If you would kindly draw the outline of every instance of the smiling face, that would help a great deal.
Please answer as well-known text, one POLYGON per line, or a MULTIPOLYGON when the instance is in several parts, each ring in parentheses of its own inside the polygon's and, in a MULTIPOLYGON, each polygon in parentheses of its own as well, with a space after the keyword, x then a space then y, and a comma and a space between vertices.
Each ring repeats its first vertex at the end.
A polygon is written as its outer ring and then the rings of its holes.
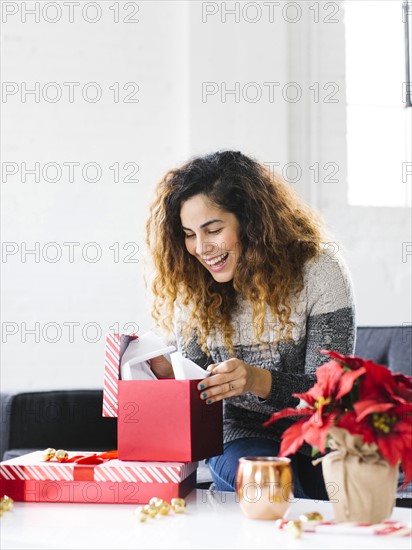
POLYGON ((212 275, 215 280, 222 283, 232 280, 241 249, 239 238, 239 224, 236 216, 213 205, 205 195, 198 194, 185 201, 181 207, 180 216, 183 230, 185 234, 185 244, 187 249, 212 275))

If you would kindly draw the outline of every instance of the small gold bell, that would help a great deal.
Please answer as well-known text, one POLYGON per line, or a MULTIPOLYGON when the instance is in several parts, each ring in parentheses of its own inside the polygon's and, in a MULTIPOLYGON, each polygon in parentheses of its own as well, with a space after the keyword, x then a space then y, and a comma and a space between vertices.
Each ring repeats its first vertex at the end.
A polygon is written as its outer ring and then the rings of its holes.
POLYGON ((12 510, 14 502, 12 498, 6 495, 4 495, 0 502, 0 509, 2 513, 6 511, 12 510))
POLYGON ((160 509, 162 505, 164 502, 163 500, 157 497, 150 498, 149 505, 154 507, 158 509, 160 509))
POLYGON ((159 514, 164 515, 168 515, 171 507, 169 503, 165 501, 163 501, 163 502, 159 509, 159 514))
POLYGON ((186 508, 186 503, 184 499, 182 498, 173 498, 171 501, 171 505, 174 512, 177 513, 184 513, 186 508))
POLYGON ((141 505, 134 510, 134 514, 140 522, 145 522, 149 517, 148 513, 147 513, 141 505))
POLYGON ((289 521, 286 526, 286 531, 290 534, 295 538, 300 538, 302 533, 302 526, 300 521, 289 521))
POLYGON ((154 518, 158 513, 158 509, 154 506, 149 504, 144 506, 144 511, 150 516, 148 517, 154 518))
POLYGON ((44 461, 48 461, 54 457, 56 453, 56 450, 53 448, 47 448, 43 453, 43 459, 44 461))
POLYGON ((60 449, 56 451, 55 456, 58 462, 65 462, 68 460, 69 456, 67 451, 62 449, 60 449))

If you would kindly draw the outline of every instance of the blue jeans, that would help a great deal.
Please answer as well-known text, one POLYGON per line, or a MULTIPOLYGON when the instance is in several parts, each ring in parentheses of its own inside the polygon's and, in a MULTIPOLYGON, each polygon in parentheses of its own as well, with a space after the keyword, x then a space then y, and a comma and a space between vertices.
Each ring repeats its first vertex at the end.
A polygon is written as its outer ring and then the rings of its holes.
MULTIPOLYGON (((250 437, 234 440, 224 445, 224 454, 207 459, 207 463, 217 490, 235 492, 236 476, 239 458, 245 456, 279 456, 280 443, 276 441, 267 439, 250 437)), ((328 498, 321 471, 320 466, 314 467, 311 463, 312 459, 308 456, 297 453, 290 456, 293 477, 294 493, 294 498, 310 498, 322 500, 327 500, 328 498)))

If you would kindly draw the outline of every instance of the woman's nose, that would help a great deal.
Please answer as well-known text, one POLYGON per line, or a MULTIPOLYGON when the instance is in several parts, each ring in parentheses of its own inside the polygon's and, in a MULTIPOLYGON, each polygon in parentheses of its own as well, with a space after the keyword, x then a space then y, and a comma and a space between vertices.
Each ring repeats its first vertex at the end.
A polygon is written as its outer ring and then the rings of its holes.
POLYGON ((219 246, 208 237, 207 236, 204 238, 199 236, 196 241, 196 254, 203 258, 208 258, 218 254, 219 246))
POLYGON ((200 257, 204 257, 204 253, 205 243, 204 239, 200 236, 197 236, 196 239, 196 254, 200 257))

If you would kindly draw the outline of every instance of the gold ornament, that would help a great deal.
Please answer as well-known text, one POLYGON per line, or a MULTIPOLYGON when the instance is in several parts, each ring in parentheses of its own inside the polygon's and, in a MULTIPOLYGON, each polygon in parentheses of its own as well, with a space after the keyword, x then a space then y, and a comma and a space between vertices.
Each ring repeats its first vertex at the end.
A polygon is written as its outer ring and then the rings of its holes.
POLYGON ((168 515, 171 509, 176 513, 184 513, 186 509, 186 503, 184 499, 180 498, 173 498, 170 503, 160 498, 156 497, 152 497, 147 505, 137 507, 134 511, 134 515, 140 520, 138 521, 145 522, 149 518, 155 518, 159 514, 164 516, 168 515))
POLYGON ((0 502, 0 516, 2 516, 4 512, 10 511, 13 507, 14 502, 12 498, 6 495, 4 495, 0 502))
POLYGON ((299 518, 301 522, 318 522, 323 520, 323 515, 318 512, 314 511, 316 512, 312 512, 300 515, 301 516, 299 518))
POLYGON ((169 503, 165 501, 164 501, 160 507, 159 510, 159 514, 164 515, 168 515, 170 511, 171 507, 169 503))
POLYGON ((164 502, 163 500, 157 497, 150 498, 149 505, 154 507, 158 509, 160 509, 162 505, 164 502))
POLYGON ((69 456, 68 452, 65 450, 60 449, 56 451, 55 456, 58 462, 65 462, 68 460, 69 456))
POLYGON ((43 459, 44 461, 48 461, 52 459, 55 455, 56 454, 56 450, 53 448, 47 448, 43 453, 43 459))
POLYGON ((173 498, 171 501, 171 505, 174 512, 177 513, 184 513, 186 508, 186 503, 184 499, 182 498, 173 498))
POLYGON ((144 508, 145 512, 152 518, 153 518, 158 514, 158 510, 155 506, 148 504, 150 505, 145 505, 144 508))
POLYGON ((149 516, 142 506, 138 506, 134 511, 134 514, 140 522, 145 522, 148 518, 149 516))
POLYGON ((289 521, 286 526, 286 531, 290 534, 295 538, 300 538, 302 533, 302 525, 300 521, 289 521))

